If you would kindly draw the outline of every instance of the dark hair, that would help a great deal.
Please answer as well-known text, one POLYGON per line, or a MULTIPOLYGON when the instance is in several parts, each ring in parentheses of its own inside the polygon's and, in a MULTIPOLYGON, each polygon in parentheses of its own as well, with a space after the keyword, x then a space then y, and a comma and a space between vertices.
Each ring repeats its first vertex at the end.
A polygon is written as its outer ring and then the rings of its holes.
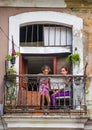
POLYGON ((49 66, 47 65, 45 65, 41 67, 41 71, 45 71, 43 70, 48 69, 50 73, 51 70, 49 66))
POLYGON ((62 66, 61 69, 63 69, 64 68, 67 72, 68 70, 69 69, 65 66, 62 66))

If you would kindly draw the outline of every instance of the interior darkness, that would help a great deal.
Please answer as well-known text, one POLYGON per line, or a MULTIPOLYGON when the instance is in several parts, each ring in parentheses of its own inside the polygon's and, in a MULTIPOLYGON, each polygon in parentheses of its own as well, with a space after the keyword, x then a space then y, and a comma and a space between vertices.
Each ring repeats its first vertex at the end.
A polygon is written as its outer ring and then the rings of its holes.
POLYGON ((68 54, 67 53, 63 53, 65 54, 52 55, 48 54, 50 55, 23 55, 24 63, 25 61, 28 62, 28 74, 37 74, 41 73, 41 68, 43 65, 47 65, 50 66, 51 70, 52 71, 48 74, 53 74, 54 73, 53 70, 53 66, 54 62, 53 64, 54 58, 55 55, 56 55, 57 58, 57 69, 56 67, 57 71, 58 74, 60 70, 58 69, 62 68, 60 67, 66 65, 66 58, 68 54))
POLYGON ((41 73, 41 68, 43 65, 47 65, 50 66, 51 70, 50 74, 53 74, 53 56, 24 56, 24 60, 25 58, 28 62, 28 74, 36 74, 41 73))
POLYGON ((24 41, 28 42, 32 42, 43 41, 43 26, 41 25, 29 25, 27 26, 21 27, 20 30, 20 42, 26 42, 24 41))

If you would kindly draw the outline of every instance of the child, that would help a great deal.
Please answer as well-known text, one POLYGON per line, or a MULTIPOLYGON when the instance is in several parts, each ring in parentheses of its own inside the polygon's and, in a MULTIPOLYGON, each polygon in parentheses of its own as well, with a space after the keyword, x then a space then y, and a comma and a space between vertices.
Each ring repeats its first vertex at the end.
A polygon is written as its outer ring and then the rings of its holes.
POLYGON ((44 100, 46 97, 47 105, 49 106, 50 105, 50 96, 49 96, 49 90, 50 90, 50 80, 49 77, 47 77, 46 75, 48 75, 50 71, 50 67, 46 65, 45 65, 41 68, 42 74, 40 74, 41 77, 40 77, 40 79, 39 79, 39 92, 40 92, 40 95, 42 97, 42 104, 41 105, 42 105, 42 108, 44 106, 44 100), (45 76, 46 76, 46 77, 45 76))

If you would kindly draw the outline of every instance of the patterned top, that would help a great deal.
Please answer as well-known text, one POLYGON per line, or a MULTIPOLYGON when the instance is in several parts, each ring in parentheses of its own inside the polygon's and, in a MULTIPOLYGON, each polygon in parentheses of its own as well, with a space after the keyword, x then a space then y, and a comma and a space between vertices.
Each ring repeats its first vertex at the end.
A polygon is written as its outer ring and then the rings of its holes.
POLYGON ((39 91, 42 95, 49 94, 49 78, 47 77, 42 77, 41 79, 40 77, 39 86, 39 91))

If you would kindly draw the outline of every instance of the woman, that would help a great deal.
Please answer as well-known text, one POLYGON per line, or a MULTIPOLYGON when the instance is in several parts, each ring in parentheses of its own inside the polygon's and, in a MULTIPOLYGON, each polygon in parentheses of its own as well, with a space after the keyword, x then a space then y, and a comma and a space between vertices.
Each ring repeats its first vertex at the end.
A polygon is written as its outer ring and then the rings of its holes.
POLYGON ((48 75, 50 71, 50 67, 46 65, 45 65, 41 68, 42 74, 40 74, 41 77, 40 77, 40 79, 39 79, 39 92, 40 92, 40 96, 42 98, 41 105, 42 105, 42 108, 44 106, 44 100, 46 97, 47 105, 49 106, 50 105, 50 96, 49 96, 49 90, 50 90, 50 80, 49 77, 47 77, 46 75, 48 75), (45 76, 46 76, 46 77, 45 76))
MULTIPOLYGON (((70 96, 70 91, 69 93, 70 89, 68 85, 68 84, 70 80, 70 78, 67 78, 65 77, 65 82, 64 80, 65 84, 66 85, 62 86, 62 89, 60 90, 53 91, 53 94, 51 96, 51 104, 53 107, 53 109, 56 104, 56 97, 66 96, 70 96)), ((62 67, 60 72, 63 76, 66 76, 68 73, 68 69, 66 67, 62 67)))

